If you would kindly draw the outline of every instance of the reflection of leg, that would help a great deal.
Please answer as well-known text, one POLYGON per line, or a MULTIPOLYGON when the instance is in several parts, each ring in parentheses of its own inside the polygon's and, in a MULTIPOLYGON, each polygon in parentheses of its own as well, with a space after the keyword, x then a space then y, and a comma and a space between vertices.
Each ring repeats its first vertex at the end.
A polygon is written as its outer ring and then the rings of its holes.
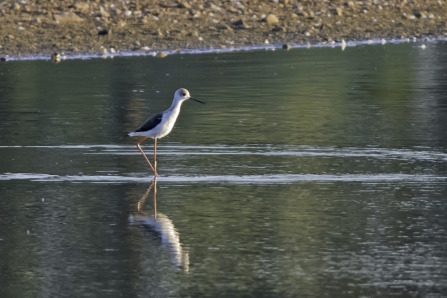
POLYGON ((148 138, 149 137, 144 137, 137 142, 137 147, 141 153, 142 153, 148 164, 154 173, 155 175, 156 173, 156 171, 145 154, 141 148, 140 144, 148 138))
POLYGON ((138 202, 138 207, 137 205, 138 209, 136 210, 141 211, 141 206, 144 202, 151 190, 154 186, 155 185, 154 181, 155 183, 155 177, 151 182, 151 183, 146 191, 143 195, 138 202))
POLYGON ((154 138, 154 165, 156 176, 158 175, 157 172, 157 167, 156 152, 157 142, 157 138, 154 138))

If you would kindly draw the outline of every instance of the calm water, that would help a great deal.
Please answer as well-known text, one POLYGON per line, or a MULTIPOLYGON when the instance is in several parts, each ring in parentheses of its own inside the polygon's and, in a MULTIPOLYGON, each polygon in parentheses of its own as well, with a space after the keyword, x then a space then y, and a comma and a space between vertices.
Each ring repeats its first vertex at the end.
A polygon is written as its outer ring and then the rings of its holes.
MULTIPOLYGON (((447 297, 447 43, 429 44, 425 50, 414 44, 359 46, 342 50, 328 48, 169 56, 164 59, 144 57, 66 61, 58 64, 42 61, 0 63, 0 297, 435 297, 447 297), (174 131, 159 142, 158 155, 159 177, 155 184, 145 161, 135 146, 137 139, 119 137, 139 126, 149 115, 169 107, 175 90, 180 87, 187 87, 193 96, 207 104, 185 103, 174 131)), ((151 140, 143 147, 151 158, 151 140)))

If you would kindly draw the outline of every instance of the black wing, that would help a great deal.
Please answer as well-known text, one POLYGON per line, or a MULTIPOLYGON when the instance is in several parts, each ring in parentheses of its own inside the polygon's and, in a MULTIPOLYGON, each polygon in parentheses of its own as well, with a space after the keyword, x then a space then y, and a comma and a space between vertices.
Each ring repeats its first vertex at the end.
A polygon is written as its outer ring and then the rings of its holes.
POLYGON ((136 130, 133 132, 143 132, 148 131, 152 129, 162 122, 163 113, 158 113, 160 114, 156 114, 147 119, 145 123, 140 127, 136 130))

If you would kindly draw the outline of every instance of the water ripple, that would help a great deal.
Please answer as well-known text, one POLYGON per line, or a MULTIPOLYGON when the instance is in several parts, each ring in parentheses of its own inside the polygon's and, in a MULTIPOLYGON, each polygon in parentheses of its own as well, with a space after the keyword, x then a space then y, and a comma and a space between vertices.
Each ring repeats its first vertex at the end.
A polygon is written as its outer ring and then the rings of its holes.
MULTIPOLYGON (((267 174, 265 175, 200 175, 182 176, 178 175, 166 176, 160 176, 156 179, 161 182, 176 183, 184 183, 188 184, 197 183, 215 183, 238 184, 287 184, 304 182, 318 182, 322 183, 345 182, 368 182, 373 183, 396 182, 407 182, 446 181, 447 177, 443 176, 423 175, 391 174, 377 174, 371 175, 357 174, 337 175, 295 174, 267 174)), ((154 177, 150 175, 143 176, 103 175, 64 175, 66 176, 37 173, 5 173, 0 176, 0 181, 11 180, 23 180, 34 181, 57 182, 65 181, 74 182, 99 183, 126 183, 131 182, 146 183, 154 177)))
MULTIPOLYGON (((381 159, 390 159, 436 161, 447 161, 447 153, 437 151, 417 150, 420 148, 410 149, 366 148, 346 147, 342 148, 336 147, 300 146, 276 145, 266 145, 228 146, 222 145, 200 146, 174 145, 162 145, 157 148, 157 154, 162 155, 178 156, 185 155, 250 155, 273 156, 323 157, 365 157, 381 159)), ((140 154, 133 145, 101 145, 70 145, 48 146, 0 146, 0 149, 7 148, 13 148, 54 149, 89 149, 83 154, 118 155, 129 155, 140 154)), ((149 145, 144 147, 151 149, 153 147, 149 145)))

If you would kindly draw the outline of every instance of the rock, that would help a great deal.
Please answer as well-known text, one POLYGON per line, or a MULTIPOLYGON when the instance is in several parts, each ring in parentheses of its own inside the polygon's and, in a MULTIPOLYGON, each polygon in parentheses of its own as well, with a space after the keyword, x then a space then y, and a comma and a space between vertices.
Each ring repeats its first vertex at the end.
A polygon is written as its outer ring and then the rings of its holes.
POLYGON ((272 31, 277 32, 286 32, 286 31, 285 27, 281 26, 277 26, 279 25, 275 26, 272 30, 272 31))
POLYGON ((417 10, 413 12, 413 15, 418 18, 422 18, 424 15, 421 11, 417 10))
POLYGON ((31 20, 35 23, 41 23, 41 19, 38 17, 36 17, 31 20))
POLYGON ((179 2, 177 6, 179 8, 191 9, 192 7, 191 5, 186 2, 179 2))
POLYGON ((227 11, 231 13, 237 14, 239 11, 235 8, 231 6, 227 8, 227 11))
POLYGON ((60 62, 61 58, 60 54, 56 52, 54 52, 51 56, 51 60, 56 63, 60 62))
POLYGON ((279 20, 276 15, 272 14, 268 14, 265 19, 266 23, 270 25, 278 24, 279 22, 279 20))
POLYGON ((160 52, 156 55, 161 58, 164 58, 168 55, 164 52, 160 52))
POLYGON ((56 19, 54 20, 60 23, 75 23, 84 21, 84 19, 83 19, 74 13, 68 12, 62 12, 59 14, 53 14, 53 18, 56 19))
POLYGON ((290 45, 286 43, 287 44, 283 44, 282 49, 289 50, 290 49, 290 45))
POLYGON ((159 6, 165 8, 177 8, 178 6, 178 4, 173 3, 175 4, 163 3, 159 3, 159 6))
POLYGON ((0 62, 6 62, 7 61, 6 57, 1 57, 0 60, 0 62))
POLYGON ((98 36, 103 36, 111 34, 111 30, 105 29, 100 30, 98 32, 98 36))
POLYGON ((88 12, 89 8, 89 4, 87 3, 81 2, 77 2, 74 6, 76 10, 81 12, 84 13, 88 12))
POLYGON ((110 14, 106 11, 104 9, 101 5, 100 7, 100 11, 98 15, 100 17, 109 18, 110 16, 110 14))
POLYGON ((19 3, 15 3, 11 5, 11 9, 14 10, 18 11, 21 10, 21 7, 19 3))
POLYGON ((229 25, 225 24, 219 24, 215 27, 219 30, 227 30, 231 31, 233 30, 229 25))
POLYGON ((355 3, 352 1, 348 1, 343 4, 348 7, 353 8, 355 7, 355 3))
POLYGON ((7 38, 11 40, 15 39, 14 35, 10 34, 6 37, 9 37, 7 38))
POLYGON ((343 11, 342 7, 335 7, 337 8, 333 9, 333 11, 332 11, 334 15, 341 16, 343 15, 343 11))
POLYGON ((205 2, 204 8, 211 8, 209 9, 214 10, 216 9, 216 5, 212 4, 214 3, 207 2, 206 4, 205 2))
POLYGON ((116 16, 120 15, 121 14, 121 10, 116 8, 110 8, 110 10, 109 10, 111 15, 116 16))
POLYGON ((244 20, 240 19, 241 20, 238 20, 234 22, 233 23, 234 27, 235 25, 237 29, 248 29, 252 27, 248 25, 244 20))

